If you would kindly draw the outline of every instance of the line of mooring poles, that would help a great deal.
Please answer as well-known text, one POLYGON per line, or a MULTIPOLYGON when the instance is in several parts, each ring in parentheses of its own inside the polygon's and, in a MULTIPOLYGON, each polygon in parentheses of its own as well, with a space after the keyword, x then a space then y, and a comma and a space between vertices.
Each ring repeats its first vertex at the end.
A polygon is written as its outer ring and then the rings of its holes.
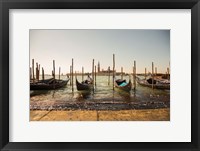
MULTIPOLYGON (((36 74, 35 76, 34 65, 34 59, 32 59, 32 67, 30 67, 30 81, 31 79, 34 84, 37 79, 39 82, 40 76, 40 63, 39 65, 36 61, 36 74)), ((92 71, 93 87, 93 91, 95 87, 96 89, 97 81, 97 67, 98 66, 94 65, 94 58, 92 61, 92 71)), ((72 92, 74 92, 74 60, 72 57, 72 63, 70 67, 70 84, 72 87, 72 92)), ((152 89, 154 89, 154 85, 155 79, 158 74, 157 69, 157 67, 154 67, 154 62, 152 62, 152 89)), ((133 81, 134 91, 136 88, 136 74, 137 76, 136 69, 136 62, 134 59, 133 74, 133 81)), ((115 54, 113 54, 113 72, 112 70, 113 76, 113 91, 115 88, 115 54)), ((56 80, 55 73, 55 60, 53 60, 53 66, 52 75, 54 80, 53 83, 54 89, 55 87, 55 78, 56 80)), ((110 85, 110 72, 111 74, 110 65, 108 68, 108 85, 110 85)), ((166 71, 167 79, 170 79, 170 67, 167 67, 167 73, 166 71)), ((45 78, 44 69, 45 68, 41 67, 42 73, 42 80, 46 79, 45 78)), ((121 67, 121 79, 123 79, 124 72, 123 71, 123 67, 121 67)), ((84 79, 84 67, 82 67, 82 82, 84 79)), ((145 66, 145 72, 144 77, 145 75, 145 81, 147 78, 147 69, 145 66)), ((61 78, 60 76, 61 72, 61 67, 59 67, 59 81, 61 78)))

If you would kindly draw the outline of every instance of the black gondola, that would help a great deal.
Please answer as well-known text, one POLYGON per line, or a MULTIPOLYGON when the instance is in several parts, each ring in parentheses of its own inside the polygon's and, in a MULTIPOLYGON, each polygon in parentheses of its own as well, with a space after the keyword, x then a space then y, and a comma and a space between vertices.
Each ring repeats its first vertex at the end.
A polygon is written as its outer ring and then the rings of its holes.
POLYGON ((126 80, 118 79, 116 80, 115 81, 115 87, 119 89, 120 90, 122 90, 128 92, 131 90, 132 83, 131 85, 131 81, 130 79, 128 83, 127 84, 126 80))
POLYGON ((165 89, 169 90, 170 88, 170 84, 169 80, 155 79, 153 80, 152 78, 144 79, 139 79, 137 76, 137 83, 143 86, 150 87, 152 88, 152 82, 153 84, 153 88, 158 89, 165 89))
POLYGON ((88 75, 88 79, 83 81, 81 84, 77 79, 76 77, 76 86, 78 91, 83 91, 87 90, 85 91, 92 90, 93 86, 93 81, 88 75))
POLYGON ((32 81, 30 84, 30 90, 52 90, 61 88, 67 85, 67 84, 69 80, 70 79, 64 80, 59 80, 51 78, 52 79, 41 80, 37 82, 33 83, 32 81))

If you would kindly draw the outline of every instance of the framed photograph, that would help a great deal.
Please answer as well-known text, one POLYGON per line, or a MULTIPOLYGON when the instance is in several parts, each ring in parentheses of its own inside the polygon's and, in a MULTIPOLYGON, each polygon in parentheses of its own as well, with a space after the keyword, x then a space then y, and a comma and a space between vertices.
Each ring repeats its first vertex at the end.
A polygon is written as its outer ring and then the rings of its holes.
POLYGON ((27 0, 5 1, 1 0, 0 5, 1 57, 0 72, 1 78, 1 89, 0 94, 1 110, 1 150, 46 150, 50 149, 59 150, 108 150, 112 149, 125 150, 152 150, 156 149, 165 150, 200 150, 199 141, 199 102, 198 91, 199 55, 198 51, 199 47, 199 1, 168 1, 139 1, 131 0, 124 1, 118 0, 110 1, 83 1, 27 0))

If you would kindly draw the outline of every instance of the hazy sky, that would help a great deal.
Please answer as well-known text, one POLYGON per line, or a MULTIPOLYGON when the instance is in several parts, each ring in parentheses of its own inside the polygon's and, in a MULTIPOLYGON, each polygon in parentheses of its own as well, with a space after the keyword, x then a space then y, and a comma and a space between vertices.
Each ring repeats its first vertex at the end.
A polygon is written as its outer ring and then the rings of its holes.
POLYGON ((146 30, 124 29, 110 29, 106 30, 30 30, 30 67, 32 64, 32 59, 39 63, 42 68, 43 66, 46 74, 51 74, 53 67, 53 60, 55 60, 56 68, 56 74, 58 74, 59 67, 61 67, 61 73, 65 73, 69 72, 71 63, 74 57, 74 70, 81 71, 83 65, 85 72, 92 72, 92 59, 96 60, 95 61, 95 65, 97 66, 99 60, 101 69, 105 70, 110 66, 112 67, 112 55, 115 54, 115 65, 117 72, 121 71, 121 67, 123 67, 125 72, 132 72, 134 60, 136 60, 137 73, 144 73, 145 67, 147 68, 147 71, 151 71, 151 65, 153 61, 156 68, 157 66, 157 70, 160 74, 160 72, 165 73, 170 61, 170 30, 146 30))

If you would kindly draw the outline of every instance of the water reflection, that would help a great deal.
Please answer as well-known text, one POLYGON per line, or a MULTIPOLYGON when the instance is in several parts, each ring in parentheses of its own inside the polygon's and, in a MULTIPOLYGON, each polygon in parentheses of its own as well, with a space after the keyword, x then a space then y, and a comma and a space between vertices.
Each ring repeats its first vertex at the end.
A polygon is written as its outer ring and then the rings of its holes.
POLYGON ((78 95, 79 94, 77 98, 79 100, 84 99, 88 99, 92 97, 91 94, 93 93, 90 91, 78 91, 78 95))

